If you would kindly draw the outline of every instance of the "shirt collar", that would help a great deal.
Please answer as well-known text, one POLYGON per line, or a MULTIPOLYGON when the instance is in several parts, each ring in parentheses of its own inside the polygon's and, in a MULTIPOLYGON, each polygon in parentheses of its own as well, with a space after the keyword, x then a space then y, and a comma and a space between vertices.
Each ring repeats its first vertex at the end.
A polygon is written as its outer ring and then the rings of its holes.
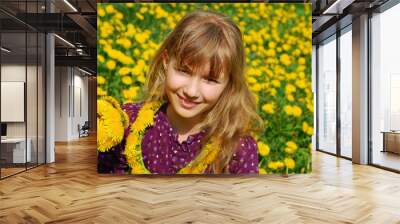
MULTIPOLYGON (((173 137, 175 141, 179 143, 178 139, 178 135, 176 131, 173 129, 172 125, 169 120, 166 113, 167 105, 169 104, 165 103, 160 107, 160 108, 156 115, 158 115, 160 119, 160 121, 166 121, 165 124, 167 124, 167 130, 173 137)), ((184 144, 185 142, 188 144, 192 144, 193 142, 200 141, 205 136, 206 132, 206 130, 204 129, 194 134, 188 136, 188 138, 180 144, 184 144)))

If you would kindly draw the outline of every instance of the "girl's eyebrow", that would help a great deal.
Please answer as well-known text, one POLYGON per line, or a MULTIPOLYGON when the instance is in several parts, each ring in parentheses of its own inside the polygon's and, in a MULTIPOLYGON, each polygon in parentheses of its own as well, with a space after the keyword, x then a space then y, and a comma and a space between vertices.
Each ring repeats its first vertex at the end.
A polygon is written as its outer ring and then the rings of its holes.
POLYGON ((178 64, 176 60, 173 64, 173 67, 178 70, 185 72, 192 72, 192 69, 188 66, 186 65, 188 64, 179 63, 178 64))
MULTIPOLYGON (((177 64, 176 63, 175 68, 181 71, 189 74, 193 74, 194 73, 194 69, 185 63, 186 64, 177 64)), ((223 80, 224 75, 223 73, 219 74, 216 73, 212 71, 209 71, 206 75, 206 73, 201 74, 202 77, 215 79, 218 80, 222 78, 223 80)), ((201 72, 201 69, 200 70, 201 72)))
MULTIPOLYGON (((194 73, 194 69, 193 69, 189 66, 185 64, 181 65, 177 65, 176 68, 181 71, 187 73, 192 74, 194 73)), ((204 74, 201 76, 208 76, 209 74, 204 75, 204 74)))

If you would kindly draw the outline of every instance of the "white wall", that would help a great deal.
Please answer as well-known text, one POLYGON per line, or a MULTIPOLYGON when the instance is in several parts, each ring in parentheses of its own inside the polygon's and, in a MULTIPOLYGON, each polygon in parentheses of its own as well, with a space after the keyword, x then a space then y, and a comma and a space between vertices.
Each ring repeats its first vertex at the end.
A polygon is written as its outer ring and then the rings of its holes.
POLYGON ((56 67, 56 72, 55 111, 55 120, 56 130, 55 141, 67 141, 79 138, 78 128, 78 124, 82 126, 88 119, 88 78, 81 72, 78 69, 70 67, 56 67))
MULTIPOLYGON (((25 82, 26 68, 24 63, 24 65, 14 64, 5 64, 1 66, 1 81, 9 81, 11 82, 16 81, 21 82, 25 82)), ((25 122, 7 122, 7 136, 10 137, 25 137, 25 122)), ((33 101, 29 97, 37 97, 36 96, 36 89, 34 93, 27 92, 28 99, 28 103, 29 102, 33 101)), ((29 74, 36 68, 32 66, 27 66, 28 75, 29 74)), ((27 114, 28 117, 28 121, 34 120, 29 116, 32 114, 27 114)), ((1 108, 1 110, 7 110, 7 108, 1 108)), ((31 125, 27 126, 31 128, 31 125)))
POLYGON ((66 67, 56 67, 55 70, 55 141, 68 141, 68 115, 69 117, 68 110, 68 99, 69 101, 68 90, 69 83, 68 68, 66 67))
MULTIPOLYGON (((42 72, 41 66, 35 66, 13 63, 15 64, 3 64, 1 67, 2 82, 22 82, 26 83, 26 108, 24 101, 20 112, 27 115, 26 120, 21 122, 5 122, 7 125, 7 137, 12 138, 25 138, 25 134, 29 140, 30 144, 32 159, 31 161, 36 162, 37 157, 39 159, 38 163, 44 163, 45 144, 44 139, 44 127, 45 123, 44 118, 44 101, 43 78, 44 74, 42 72), (27 82, 25 79, 27 76, 27 82)), ((13 113, 10 107, 2 107, 1 110, 13 113)), ((19 90, 21 94, 24 94, 24 90, 19 90)), ((2 95, 2 98, 8 96, 2 95)))

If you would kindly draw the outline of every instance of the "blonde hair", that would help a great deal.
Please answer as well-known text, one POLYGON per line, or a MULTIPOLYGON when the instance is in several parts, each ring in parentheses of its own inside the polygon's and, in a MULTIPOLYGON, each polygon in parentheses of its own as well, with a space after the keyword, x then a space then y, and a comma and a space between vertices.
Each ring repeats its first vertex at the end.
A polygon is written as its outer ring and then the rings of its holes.
POLYGON ((262 127, 262 121, 256 112, 256 104, 252 95, 247 86, 244 76, 245 58, 241 30, 227 17, 218 13, 207 11, 196 11, 186 15, 177 25, 173 31, 172 31, 158 50, 149 70, 146 86, 146 102, 167 100, 165 92, 166 69, 163 62, 163 54, 167 53, 168 57, 175 59, 177 65, 181 67, 189 67, 191 71, 197 72, 203 68, 205 64, 209 64, 210 76, 228 75, 228 83, 214 107, 209 111, 200 127, 207 130, 207 134, 202 140, 209 141, 211 137, 221 140, 221 151, 216 160, 210 167, 210 171, 216 173, 228 172, 228 165, 237 147, 239 138, 258 130, 262 127))

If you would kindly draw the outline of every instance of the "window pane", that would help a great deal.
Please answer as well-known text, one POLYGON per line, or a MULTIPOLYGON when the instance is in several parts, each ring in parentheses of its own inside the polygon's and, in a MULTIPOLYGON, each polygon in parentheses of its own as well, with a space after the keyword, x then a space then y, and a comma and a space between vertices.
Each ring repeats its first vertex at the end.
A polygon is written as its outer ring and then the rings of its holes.
POLYGON ((340 75, 340 110, 341 132, 341 155, 351 158, 352 156, 352 34, 351 30, 341 35, 340 40, 340 66, 341 70, 340 75))
POLYGON ((336 44, 335 37, 333 37, 333 40, 319 46, 318 51, 318 86, 318 113, 319 117, 318 130, 319 134, 318 139, 318 146, 321 150, 333 153, 336 153, 336 44))

